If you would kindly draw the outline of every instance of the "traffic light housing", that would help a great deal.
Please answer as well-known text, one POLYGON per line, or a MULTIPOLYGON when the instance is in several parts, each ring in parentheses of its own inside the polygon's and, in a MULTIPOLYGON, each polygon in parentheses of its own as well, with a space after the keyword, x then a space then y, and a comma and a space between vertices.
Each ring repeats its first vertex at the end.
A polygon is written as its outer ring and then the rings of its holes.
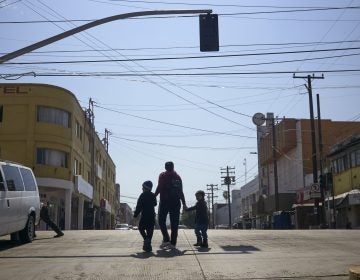
POLYGON ((219 51, 219 45, 218 24, 218 15, 216 14, 201 14, 203 15, 199 15, 199 19, 200 39, 200 51, 203 52, 215 51, 219 51))

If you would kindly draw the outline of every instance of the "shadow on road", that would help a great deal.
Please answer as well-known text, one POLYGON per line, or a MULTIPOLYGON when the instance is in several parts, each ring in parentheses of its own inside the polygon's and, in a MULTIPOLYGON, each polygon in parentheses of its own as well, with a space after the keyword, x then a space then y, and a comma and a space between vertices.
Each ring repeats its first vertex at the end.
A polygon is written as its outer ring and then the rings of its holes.
MULTIPOLYGON (((16 247, 23 245, 26 245, 26 243, 24 244, 19 241, 4 240, 0 240, 0 252, 3 251, 16 247)), ((53 237, 49 237, 39 238, 37 237, 33 242, 39 241, 40 240, 53 239, 53 237)))
POLYGON ((254 251, 261 251, 258 248, 250 245, 223 245, 225 246, 220 246, 224 251, 229 252, 235 252, 248 253, 254 251))
POLYGON ((179 256, 183 256, 188 250, 177 250, 179 249, 164 250, 158 249, 155 254, 152 252, 139 252, 135 254, 130 255, 135 258, 146 259, 150 257, 151 257, 170 258, 179 256))
POLYGON ((0 252, 6 250, 22 245, 18 242, 16 242, 8 240, 0 240, 0 252))

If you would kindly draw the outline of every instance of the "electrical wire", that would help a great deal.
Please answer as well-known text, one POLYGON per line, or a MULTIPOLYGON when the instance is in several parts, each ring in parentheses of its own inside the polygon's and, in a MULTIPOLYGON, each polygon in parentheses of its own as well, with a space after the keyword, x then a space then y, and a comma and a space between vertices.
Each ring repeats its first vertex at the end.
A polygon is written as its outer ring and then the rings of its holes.
MULTIPOLYGON (((205 6, 220 7, 224 7, 251 8, 266 8, 293 9, 302 9, 323 8, 330 8, 328 7, 319 7, 293 6, 285 6, 263 5, 242 5, 226 4, 222 4, 200 3, 195 3, 175 2, 155 1, 151 1, 129 0, 112 0, 109 2, 123 2, 134 3, 153 4, 174 5, 198 6, 205 6)), ((347 7, 342 7, 345 8, 347 7)))
POLYGON ((145 58, 123 59, 99 60, 86 60, 60 61, 28 62, 6 62, 2 65, 18 65, 39 64, 63 64, 84 63, 88 63, 111 62, 126 62, 145 61, 149 61, 172 60, 197 59, 219 58, 223 58, 253 56, 279 55, 288 54, 312 53, 323 52, 344 51, 355 50, 359 50, 360 47, 353 47, 349 48, 335 48, 331 49, 309 50, 292 51, 274 52, 253 53, 239 54, 215 55, 192 56, 174 57, 150 58, 145 58))
MULTIPOLYGON (((252 128, 244 125, 231 119, 230 119, 219 114, 211 111, 196 104, 190 100, 161 85, 160 85, 155 82, 152 82, 169 93, 198 107, 205 111, 222 119, 226 120, 230 122, 247 128, 251 130, 255 130, 252 128)), ((188 93, 192 95, 207 101, 208 102, 225 110, 244 116, 251 117, 249 116, 244 114, 230 109, 228 109, 215 103, 205 99, 193 93, 186 89, 181 88, 183 90, 188 93)), ((100 42, 104 45, 106 46, 107 45, 90 34, 88 35, 100 42)), ((146 68, 139 64, 138 64, 133 60, 131 61, 139 66, 140 66, 146 70, 148 70, 146 68)), ((56 13, 55 11, 43 3, 39 0, 40 3, 47 7, 51 10, 56 13)), ((175 84, 173 82, 172 85, 177 86, 179 89, 180 87, 175 84)), ((163 77, 160 77, 168 82, 170 82, 163 77)), ((132 72, 135 72, 131 70, 132 69, 127 68, 132 72)), ((88 34, 86 31, 84 33, 88 34)), ((149 78, 144 78, 147 79, 149 78)))
POLYGON ((140 143, 145 144, 158 146, 175 148, 186 149, 206 150, 236 150, 249 149, 253 149, 257 147, 217 147, 197 146, 192 146, 180 145, 176 145, 161 143, 151 142, 133 139, 125 138, 126 137, 111 136, 119 139, 125 140, 127 141, 140 143))
MULTIPOLYGON (((100 73, 38 73, 35 72, 36 76, 49 77, 105 77, 128 77, 137 76, 141 77, 152 76, 225 76, 248 75, 255 75, 290 74, 327 73, 347 73, 360 72, 360 69, 337 69, 335 70, 323 70, 325 71, 317 70, 291 71, 292 70, 282 71, 273 71, 235 72, 220 72, 212 73, 214 72, 192 73, 167 73, 159 74, 155 73, 143 74, 128 74, 111 72, 107 73, 106 72, 100 73)), ((25 76, 29 75, 26 72, 24 75, 25 76)), ((6 74, 10 77, 12 74, 6 74)), ((18 74, 14 74, 12 75, 18 76, 18 74)), ((196 103, 192 103, 193 105, 196 103)))
POLYGON ((163 124, 171 126, 179 127, 192 130, 205 132, 217 134, 222 135, 232 136, 236 137, 245 138, 257 138, 252 136, 240 135, 226 132, 222 132, 197 128, 181 125, 176 124, 152 119, 138 116, 131 114, 126 113, 108 108, 95 104, 94 106, 101 109, 109 111, 128 116, 152 122, 163 124))

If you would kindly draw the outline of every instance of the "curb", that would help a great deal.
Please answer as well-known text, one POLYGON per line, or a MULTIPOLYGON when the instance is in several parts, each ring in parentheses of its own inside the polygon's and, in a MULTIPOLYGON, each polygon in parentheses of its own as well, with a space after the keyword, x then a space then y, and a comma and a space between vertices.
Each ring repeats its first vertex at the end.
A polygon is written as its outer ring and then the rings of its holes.
POLYGON ((352 266, 354 267, 350 267, 349 272, 349 280, 360 280, 360 266, 352 266))

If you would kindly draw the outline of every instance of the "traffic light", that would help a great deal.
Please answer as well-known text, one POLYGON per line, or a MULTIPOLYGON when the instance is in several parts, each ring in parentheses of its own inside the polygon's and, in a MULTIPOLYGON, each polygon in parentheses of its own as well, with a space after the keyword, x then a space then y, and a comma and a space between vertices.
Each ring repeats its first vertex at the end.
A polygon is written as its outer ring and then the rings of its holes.
POLYGON ((200 51, 204 52, 215 51, 219 51, 219 45, 218 24, 218 15, 216 14, 201 14, 203 15, 199 15, 199 19, 200 39, 200 51))

